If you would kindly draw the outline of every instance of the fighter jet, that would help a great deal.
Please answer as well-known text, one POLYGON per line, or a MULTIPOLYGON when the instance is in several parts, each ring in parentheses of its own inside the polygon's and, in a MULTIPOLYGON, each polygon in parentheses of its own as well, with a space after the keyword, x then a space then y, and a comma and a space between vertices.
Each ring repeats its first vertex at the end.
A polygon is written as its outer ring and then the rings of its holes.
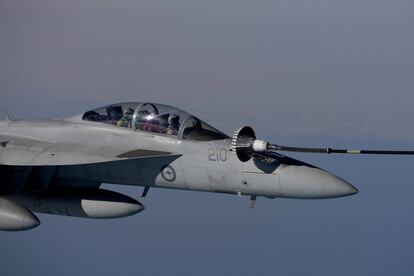
POLYGON ((25 120, 13 120, 7 115, 0 123, 0 230, 17 231, 32 229, 41 223, 33 213, 40 213, 96 219, 118 218, 132 215, 144 210, 144 205, 128 196, 100 188, 102 183, 138 186, 143 187, 142 197, 146 197, 151 187, 234 194, 249 197, 249 206, 253 207, 257 197, 275 198, 320 199, 343 197, 355 194, 359 191, 348 182, 322 169, 281 154, 282 151, 321 153, 376 154, 414 154, 414 151, 377 151, 286 147, 258 140, 253 129, 247 126, 236 130, 232 136, 227 135, 187 112, 167 105, 143 102, 114 104, 91 110, 73 117, 65 119, 29 121, 25 120))

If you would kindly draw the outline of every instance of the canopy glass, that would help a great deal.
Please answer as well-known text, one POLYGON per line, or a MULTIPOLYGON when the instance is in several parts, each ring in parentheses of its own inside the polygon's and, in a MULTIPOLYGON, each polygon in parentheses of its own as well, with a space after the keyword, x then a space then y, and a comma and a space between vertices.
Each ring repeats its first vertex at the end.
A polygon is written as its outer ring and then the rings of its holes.
POLYGON ((82 120, 107 124, 125 128, 129 128, 135 131, 151 132, 156 134, 165 135, 182 139, 202 141, 218 140, 230 138, 226 135, 192 115, 177 108, 166 105, 150 103, 135 103, 125 103, 115 104, 88 111, 83 114, 82 120))

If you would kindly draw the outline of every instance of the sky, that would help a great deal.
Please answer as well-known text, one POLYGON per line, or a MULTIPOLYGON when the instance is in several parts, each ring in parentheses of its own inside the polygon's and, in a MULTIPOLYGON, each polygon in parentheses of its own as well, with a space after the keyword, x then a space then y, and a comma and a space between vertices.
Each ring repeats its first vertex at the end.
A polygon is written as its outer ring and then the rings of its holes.
MULTIPOLYGON (((195 114, 228 134, 240 126, 252 125, 260 138, 287 145, 408 149, 414 149, 413 104, 414 96, 414 2, 406 0, 387 1, 383 0, 275 0, 213 0, 209 1, 193 0, 94 1, 90 0, 55 1, 0 0, 0 105, 16 119, 65 118, 92 108, 116 102, 133 101, 151 101, 173 105, 195 114)), ((103 221, 40 215, 41 225, 33 231, 17 233, 0 232, 0 275, 87 275, 98 273, 102 275, 230 275, 412 275, 414 238, 412 168, 414 161, 411 157, 329 156, 296 154, 292 156, 326 169, 354 184, 361 192, 351 197, 329 200, 258 199, 254 210, 247 209, 247 199, 229 195, 153 189, 143 202, 147 209, 133 217, 103 221)), ((142 188, 107 185, 105 187, 138 198, 142 188)))

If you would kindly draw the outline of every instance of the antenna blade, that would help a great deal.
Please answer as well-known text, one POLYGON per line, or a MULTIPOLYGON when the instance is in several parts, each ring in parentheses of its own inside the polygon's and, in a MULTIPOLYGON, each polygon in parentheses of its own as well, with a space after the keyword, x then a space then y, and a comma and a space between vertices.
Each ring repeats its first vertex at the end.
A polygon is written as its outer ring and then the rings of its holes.
POLYGON ((249 202, 248 206, 250 209, 254 208, 256 200, 256 196, 251 196, 249 200, 249 202))

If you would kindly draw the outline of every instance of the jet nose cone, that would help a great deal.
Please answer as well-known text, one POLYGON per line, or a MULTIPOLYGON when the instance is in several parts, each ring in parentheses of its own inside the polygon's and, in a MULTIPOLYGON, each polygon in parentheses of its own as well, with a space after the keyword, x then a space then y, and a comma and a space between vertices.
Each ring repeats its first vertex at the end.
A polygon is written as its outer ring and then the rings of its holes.
POLYGON ((358 193, 358 191, 354 186, 342 179, 330 173, 317 168, 305 166, 286 166, 281 171, 280 178, 280 182, 283 196, 294 198, 318 199, 342 197, 352 195, 358 193))
POLYGON ((351 184, 340 178, 333 175, 329 173, 325 172, 325 173, 330 175, 333 178, 329 184, 330 188, 325 190, 328 191, 327 197, 342 197, 356 194, 358 193, 358 189, 356 188, 351 184))

